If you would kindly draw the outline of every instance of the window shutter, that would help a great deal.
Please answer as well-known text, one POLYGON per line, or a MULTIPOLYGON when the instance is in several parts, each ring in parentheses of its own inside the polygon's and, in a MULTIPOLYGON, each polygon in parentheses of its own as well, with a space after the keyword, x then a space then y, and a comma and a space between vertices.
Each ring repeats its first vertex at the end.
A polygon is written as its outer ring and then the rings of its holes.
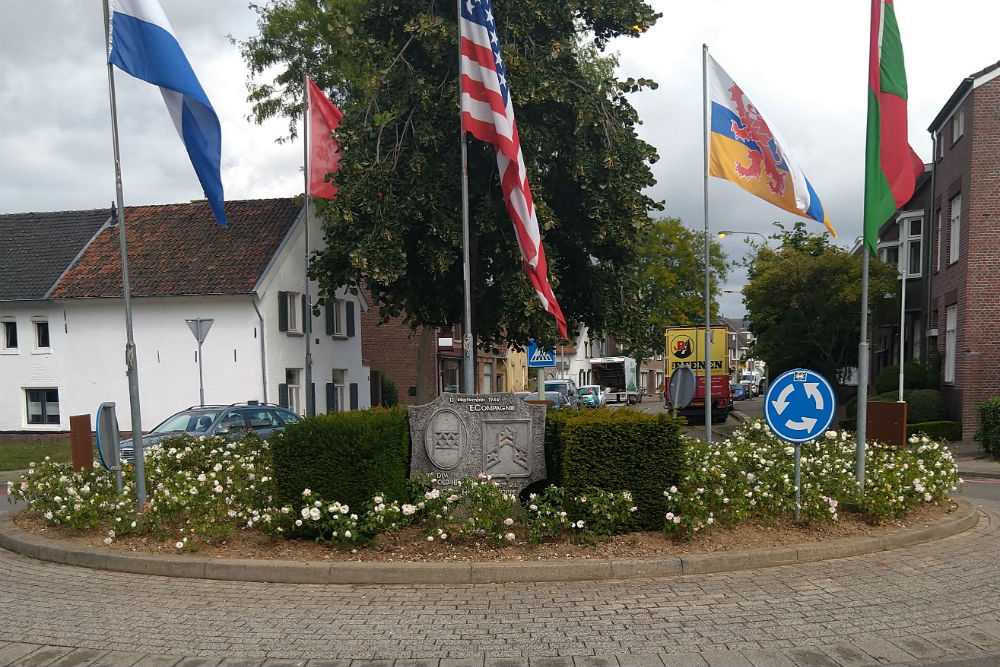
POLYGON ((308 390, 307 397, 307 403, 306 416, 308 417, 315 416, 316 412, 315 405, 315 383, 310 383, 308 390))
POLYGON ((354 315, 355 311, 355 305, 353 301, 346 301, 346 335, 349 337, 355 337, 355 319, 354 315))
POLYGON ((332 336, 335 332, 335 310, 337 303, 335 299, 327 299, 325 303, 325 320, 326 334, 332 336))
POLYGON ((355 410, 359 409, 359 391, 357 383, 350 383, 350 409, 355 410))
POLYGON ((307 302, 305 294, 301 295, 302 311, 302 330, 305 335, 311 333, 311 311, 307 302))
POLYGON ((326 383, 326 409, 327 413, 336 412, 335 400, 334 383, 326 383))
POLYGON ((278 312, 278 326, 280 332, 288 332, 288 303, 287 292, 279 291, 278 294, 279 303, 278 312))
POLYGON ((285 408, 289 408, 288 391, 288 384, 279 384, 278 389, 278 401, 280 406, 285 408))

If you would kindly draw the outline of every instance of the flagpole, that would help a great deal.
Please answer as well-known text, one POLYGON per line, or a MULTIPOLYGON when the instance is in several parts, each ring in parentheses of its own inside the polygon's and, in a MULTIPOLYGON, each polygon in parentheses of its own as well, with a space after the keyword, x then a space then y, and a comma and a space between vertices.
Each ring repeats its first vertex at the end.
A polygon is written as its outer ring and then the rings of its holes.
MULTIPOLYGON (((129 393, 133 442, 137 503, 137 509, 141 512, 146 503, 146 494, 144 468, 144 452, 142 436, 141 417, 136 349, 134 341, 130 287, 127 257, 127 247, 119 146, 113 66, 109 60, 107 64, 111 118, 116 190, 117 213, 122 269, 122 277, 126 322, 126 340, 125 356, 129 393)), ((106 49, 110 44, 110 15, 108 0, 104 0, 103 5, 106 39, 106 49)), ((119 460, 116 465, 121 465, 119 460)))
MULTIPOLYGON (((310 212, 309 174, 310 126, 310 112, 308 78, 304 62, 302 68, 304 101, 303 112, 303 137, 304 157, 303 162, 304 184, 304 253, 305 259, 304 274, 305 284, 304 288, 305 310, 303 314, 303 332, 305 339, 304 376, 306 416, 311 417, 315 416, 315 398, 312 389, 311 324, 312 314, 310 295, 310 281, 308 273, 310 253, 309 242, 310 212)), ((331 406, 327 406, 328 413, 331 406)))
POLYGON ((704 340, 705 350, 705 390, 704 394, 705 410, 705 439, 707 443, 712 443, 711 372, 711 295, 710 291, 711 277, 710 254, 710 232, 708 199, 709 177, 709 98, 708 75, 708 46, 703 43, 703 130, 704 164, 704 187, 703 191, 704 213, 704 234, 705 244, 704 253, 705 275, 705 336, 704 340))
POLYGON ((856 445, 856 478, 860 494, 864 492, 865 474, 867 397, 869 366, 869 346, 867 338, 869 278, 869 254, 868 249, 863 243, 862 254, 862 287, 860 336, 858 366, 857 422, 856 427, 857 440, 856 445))
POLYGON ((461 81, 462 62, 461 43, 461 0, 457 0, 457 22, 459 36, 458 43, 459 99, 461 176, 463 260, 463 275, 464 295, 462 333, 462 363, 463 369, 461 391, 466 394, 476 394, 474 383, 475 357, 472 343, 471 284, 469 229, 468 163, 466 136, 461 111, 462 106, 461 101, 462 90, 461 81))

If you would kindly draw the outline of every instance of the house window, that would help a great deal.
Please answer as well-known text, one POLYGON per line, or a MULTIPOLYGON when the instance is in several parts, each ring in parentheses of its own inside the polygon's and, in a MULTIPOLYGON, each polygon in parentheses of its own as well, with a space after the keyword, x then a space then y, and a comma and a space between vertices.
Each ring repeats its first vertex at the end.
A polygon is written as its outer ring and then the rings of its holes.
POLYGON ((333 387, 331 396, 327 399, 332 403, 326 407, 328 412, 341 411, 346 411, 348 408, 345 398, 345 392, 347 373, 346 369, 333 369, 332 374, 333 387))
POLYGON ((301 405, 301 369, 295 368, 286 368, 286 373, 285 382, 287 389, 287 400, 285 405, 288 409, 298 414, 302 414, 301 405))
POLYGON ((0 331, 0 350, 9 351, 15 351, 18 349, 17 328, 16 321, 2 321, 2 331, 0 331))
POLYGON ((898 267, 899 263, 899 247, 897 243, 881 245, 879 246, 878 253, 879 260, 887 264, 898 267))
POLYGON ((952 144, 956 143, 964 134, 964 110, 960 109, 955 112, 952 118, 952 144))
POLYGON ((60 421, 58 388, 44 388, 42 389, 25 389, 27 424, 54 424, 58 425, 60 421))
POLYGON ((961 194, 957 194, 950 202, 950 238, 949 261, 950 264, 958 261, 959 257, 960 230, 961 210, 961 194))
POLYGON ((922 271, 922 218, 911 218, 902 220, 900 232, 904 247, 899 259, 906 262, 905 267, 901 266, 901 269, 906 268, 908 278, 920 278, 922 271))
POLYGON ((35 348, 39 350, 47 350, 50 348, 49 329, 49 325, 47 320, 33 320, 35 335, 35 348))
POLYGON ((306 307, 304 296, 296 292, 292 292, 278 291, 278 325, 279 331, 295 334, 299 334, 303 333, 302 328, 305 315, 306 307))
POLYGON ((500 393, 504 392, 504 375, 499 372, 496 376, 496 392, 500 393))
POLYGON ((345 315, 344 311, 345 305, 343 301, 335 298, 330 304, 331 310, 332 327, 331 335, 340 336, 345 336, 345 315))
POLYGON ((483 363, 483 374, 481 391, 485 394, 492 393, 493 364, 489 363, 483 363))
POLYGON ((954 383, 955 379, 956 346, 957 344, 957 303, 946 307, 946 324, 945 349, 944 382, 949 383, 954 383))
POLYGON ((936 262, 936 271, 940 271, 943 239, 943 235, 942 214, 941 210, 938 210, 937 217, 937 225, 936 262))

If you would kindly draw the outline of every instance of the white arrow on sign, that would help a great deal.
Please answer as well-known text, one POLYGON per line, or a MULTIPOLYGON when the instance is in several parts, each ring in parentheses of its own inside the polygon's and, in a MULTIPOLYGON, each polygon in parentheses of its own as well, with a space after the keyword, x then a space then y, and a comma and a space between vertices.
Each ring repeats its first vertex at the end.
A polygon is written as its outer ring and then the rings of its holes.
POLYGON ((777 400, 771 402, 779 416, 788 405, 787 399, 794 389, 794 385, 786 385, 781 391, 777 399, 777 400))
POLYGON ((810 432, 818 420, 813 418, 803 417, 801 421, 795 422, 791 420, 787 420, 785 424, 786 427, 793 430, 810 432))
POLYGON ((823 410, 824 406, 824 403, 822 395, 818 388, 820 383, 804 383, 805 392, 807 397, 812 397, 815 401, 817 410, 823 410))

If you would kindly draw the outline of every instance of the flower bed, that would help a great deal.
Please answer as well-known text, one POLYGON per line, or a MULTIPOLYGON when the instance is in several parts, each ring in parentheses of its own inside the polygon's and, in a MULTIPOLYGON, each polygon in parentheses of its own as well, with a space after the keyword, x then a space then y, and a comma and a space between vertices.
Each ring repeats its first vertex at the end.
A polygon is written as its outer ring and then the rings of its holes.
MULTIPOLYGON (((43 461, 7 488, 11 498, 26 500, 50 524, 99 532, 107 544, 128 535, 147 535, 183 551, 195 551, 203 544, 216 544, 241 531, 312 540, 349 549, 359 548, 374 537, 419 529, 428 542, 483 542, 499 548, 516 543, 542 543, 562 539, 589 542, 635 530, 637 510, 629 491, 590 489, 574 494, 553 486, 521 503, 517 497, 502 492, 489 478, 465 479, 454 489, 438 489, 429 477, 412 478, 405 498, 390 498, 378 492, 362 507, 353 509, 336 499, 320 498, 306 488, 297 506, 276 507, 271 458, 267 443, 251 436, 239 441, 185 437, 166 440, 146 452, 148 503, 141 514, 135 510, 133 469, 128 465, 123 472, 126 494, 116 495, 114 474, 101 468, 73 473, 69 465, 43 461)), ((669 508, 662 520, 663 532, 680 539, 713 527, 786 521, 794 512, 793 449, 757 421, 736 432, 731 439, 710 445, 693 439, 686 444, 685 476, 677 485, 663 491, 669 508)), ((911 438, 908 448, 868 443, 865 494, 855 493, 853 433, 828 431, 823 437, 802 445, 800 514, 804 523, 835 524, 846 504, 870 523, 878 524, 903 516, 914 508, 943 503, 959 482, 954 461, 946 447, 926 438, 911 438)))

